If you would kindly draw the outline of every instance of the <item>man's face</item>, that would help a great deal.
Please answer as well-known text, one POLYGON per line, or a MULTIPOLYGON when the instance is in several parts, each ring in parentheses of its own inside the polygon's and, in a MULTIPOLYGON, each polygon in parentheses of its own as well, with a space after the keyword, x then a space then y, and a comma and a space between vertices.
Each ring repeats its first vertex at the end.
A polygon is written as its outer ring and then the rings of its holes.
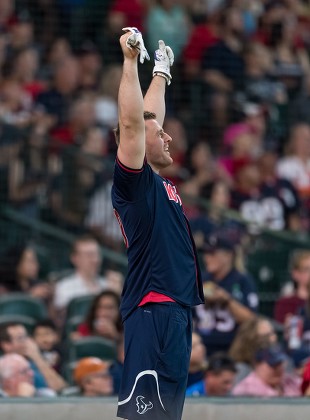
POLYGON ((234 382, 235 374, 233 371, 225 370, 219 373, 215 373, 209 372, 207 375, 206 383, 208 396, 225 396, 230 393, 234 382))
POLYGON ((26 345, 28 335, 26 330, 24 326, 20 325, 18 325, 14 326, 8 327, 8 333, 10 337, 10 341, 8 342, 2 342, 2 347, 3 351, 5 354, 12 353, 16 353, 22 355, 26 354, 25 353, 26 345))
POLYGON ((275 366, 270 366, 269 364, 265 363, 264 362, 265 368, 265 380, 268 385, 274 388, 275 388, 281 385, 283 380, 283 376, 285 371, 285 363, 280 363, 275 366))
POLYGON ((4 391, 10 396, 12 397, 21 395, 22 389, 25 385, 33 385, 33 372, 28 362, 22 360, 17 362, 12 369, 12 375, 4 380, 3 387, 4 391))
POLYGON ((75 267, 79 271, 83 273, 87 273, 94 276, 98 274, 100 268, 101 262, 101 258, 99 249, 98 245, 96 241, 89 241, 81 242, 83 241, 76 243, 76 248, 74 253, 72 256, 72 262, 75 267))
POLYGON ((103 372, 94 373, 87 376, 82 382, 83 394, 90 396, 107 396, 112 395, 113 391, 113 383, 112 378, 108 372, 102 371, 103 372))
POLYGON ((208 272, 213 275, 216 275, 217 273, 222 271, 223 267, 226 267, 230 265, 232 266, 233 262, 232 253, 228 251, 220 249, 217 249, 212 252, 206 252, 204 255, 204 261, 208 272))
POLYGON ((148 161, 155 170, 159 170, 164 168, 172 164, 173 160, 170 155, 169 150, 169 143, 173 140, 168 134, 164 132, 162 128, 156 120, 145 120, 146 132, 146 156, 148 161))

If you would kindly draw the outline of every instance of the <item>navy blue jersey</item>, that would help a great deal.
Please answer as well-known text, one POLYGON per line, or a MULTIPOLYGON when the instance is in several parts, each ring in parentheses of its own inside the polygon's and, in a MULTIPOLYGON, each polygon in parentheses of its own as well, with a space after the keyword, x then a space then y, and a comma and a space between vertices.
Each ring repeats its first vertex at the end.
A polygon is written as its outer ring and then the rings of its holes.
POLYGON ((153 291, 164 294, 182 305, 189 306, 197 305, 203 303, 203 295, 201 277, 196 250, 187 219, 183 211, 181 200, 174 185, 169 181, 156 174, 146 162, 140 170, 134 170, 126 167, 117 159, 115 164, 114 179, 112 190, 112 203, 123 233, 127 248, 128 262, 128 272, 122 294, 121 312, 123 320, 134 310, 141 300, 148 292, 153 291))
POLYGON ((231 199, 232 201, 232 207, 238 210, 244 219, 258 226, 262 226, 267 227, 273 230, 282 230, 288 227, 288 218, 293 214, 297 214, 300 205, 300 201, 296 191, 293 186, 289 181, 282 179, 275 179, 268 183, 266 182, 261 185, 259 189, 252 194, 246 193, 239 190, 233 190, 231 199))
MULTIPOLYGON (((209 355, 217 351, 227 351, 230 346, 238 328, 238 324, 231 313, 228 307, 217 304, 209 307, 207 299, 205 304, 195 308, 196 327, 204 342, 207 347, 209 355)), ((250 276, 233 269, 219 282, 214 282, 210 276, 206 274, 205 281, 212 281, 224 289, 236 300, 253 311, 256 311, 258 307, 258 299, 254 282, 250 276)))

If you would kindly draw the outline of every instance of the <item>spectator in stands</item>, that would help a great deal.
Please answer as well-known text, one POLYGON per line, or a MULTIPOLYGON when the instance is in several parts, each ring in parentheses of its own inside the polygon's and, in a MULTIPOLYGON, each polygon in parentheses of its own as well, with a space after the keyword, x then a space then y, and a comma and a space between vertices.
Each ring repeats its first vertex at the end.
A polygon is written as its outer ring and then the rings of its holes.
POLYGON ((78 361, 77 365, 74 369, 73 376, 75 383, 80 386, 82 396, 90 397, 94 397, 109 396, 113 394, 113 381, 111 376, 109 372, 110 363, 99 359, 94 357, 87 357, 78 361))
POLYGON ((204 286, 205 304, 197 306, 194 311, 196 328, 199 333, 202 337, 207 349, 209 355, 217 351, 227 351, 230 346, 240 324, 254 317, 258 306, 258 299, 255 286, 250 276, 239 271, 235 268, 236 258, 236 250, 235 246, 230 239, 224 236, 224 232, 210 234, 201 250, 203 254, 202 257, 207 271, 203 274, 204 286))
POLYGON ((24 397, 47 396, 52 396, 57 395, 52 392, 45 392, 42 389, 40 393, 33 385, 33 372, 28 361, 23 356, 16 354, 6 354, 0 358, 0 382, 1 396, 6 397, 24 397))
MULTIPOLYGON (((265 207, 268 199, 270 199, 269 205, 272 209, 271 201, 277 201, 281 204, 283 217, 284 217, 284 224, 283 228, 291 231, 300 232, 301 228, 300 210, 301 204, 298 193, 293 184, 287 179, 277 176, 276 165, 277 167, 278 155, 272 151, 266 151, 258 158, 258 164, 261 180, 260 191, 265 207)), ((275 212, 275 206, 273 210, 275 212)))
POLYGON ((285 372, 285 365, 287 358, 279 347, 262 347, 256 352, 254 370, 244 379, 235 386, 232 392, 235 396, 268 397, 278 397, 282 396, 287 397, 296 397, 301 395, 300 390, 300 382, 299 378, 293 375, 287 375, 285 372))
POLYGON ((11 20, 9 26, 9 30, 10 40, 8 50, 8 57, 11 58, 17 53, 23 49, 29 47, 34 47, 39 48, 34 39, 34 26, 32 17, 27 9, 22 9, 17 12, 11 20))
POLYGON ((188 379, 187 386, 188 387, 202 380, 203 380, 208 364, 207 359, 207 352, 201 337, 197 332, 192 332, 192 348, 190 360, 188 379))
POLYGON ((236 362, 237 374, 235 379, 235 383, 239 382, 247 376, 253 369, 257 350, 264 344, 268 343, 273 344, 277 344, 277 335, 271 322, 261 316, 259 316, 244 322, 240 327, 235 337, 229 350, 230 357, 236 362))
POLYGON ((304 123, 310 126, 310 116, 308 111, 310 104, 310 75, 306 75, 304 83, 304 88, 296 95, 294 100, 292 101, 288 111, 289 113, 289 122, 290 126, 293 126, 304 123))
POLYGON ((68 119, 69 107, 79 84, 79 68, 77 59, 73 56, 65 55, 61 61, 56 61, 53 70, 53 79, 52 86, 46 91, 38 95, 36 103, 37 111, 40 115, 40 119, 44 121, 47 131, 54 127, 59 127, 67 123, 68 119))
POLYGON ((310 179, 309 175, 310 171, 310 126, 305 123, 299 123, 292 127, 291 130, 289 140, 285 152, 285 156, 278 160, 277 171, 279 177, 289 180, 294 186, 298 192, 300 197, 304 204, 304 208, 307 213, 307 218, 309 218, 310 183, 310 179))
POLYGON ((2 293, 17 292, 21 292, 29 294, 33 297, 43 299, 48 305, 53 293, 51 285, 47 282, 39 279, 39 274, 40 268, 38 258, 34 247, 27 243, 14 246, 8 249, 4 256, 0 265, 0 289, 2 293))
POLYGON ((306 250, 294 250, 291 255, 290 262, 290 274, 292 282, 285 285, 283 290, 285 294, 276 301, 274 311, 274 316, 275 320, 283 324, 286 320, 287 316, 296 314, 305 304, 309 296, 310 274, 310 252, 306 250), (289 285, 291 290, 287 290, 289 285))
POLYGON ((33 102, 30 94, 23 89, 20 83, 9 76, 2 80, 0 87, 1 92, 0 109, 1 120, 13 125, 21 129, 25 129, 29 127, 32 119, 33 102))
POLYGON ((188 40, 189 32, 189 19, 183 6, 178 2, 167 0, 157 0, 149 10, 145 20, 146 21, 147 43, 148 48, 152 51, 155 51, 158 47, 158 40, 163 39, 165 43, 171 47, 174 53, 175 59, 177 61, 181 55, 182 51, 188 40), (182 31, 178 30, 182 27, 182 31))
POLYGON ((72 338, 76 338, 93 335, 103 337, 115 341, 119 341, 122 333, 122 324, 119 310, 120 298, 118 294, 111 290, 104 290, 95 297, 92 303, 85 321, 78 326, 77 332, 73 333, 72 338))
MULTIPOLYGON (((295 352, 295 348, 291 349, 292 357, 294 357, 294 354, 297 353, 297 358, 300 353, 303 360, 310 357, 310 281, 307 286, 308 296, 306 301, 302 308, 296 311, 296 313, 300 320, 301 327, 299 333, 300 337, 300 345, 295 352)), ((287 320, 286 325, 289 326, 289 315, 287 320)), ((288 340, 288 347, 290 347, 290 343, 288 340)))
POLYGON ((95 102, 96 120, 104 127, 112 129, 116 127, 118 122, 118 108, 117 101, 118 89, 120 82, 122 71, 122 67, 118 65, 111 65, 103 72, 96 101, 95 102))
POLYGON ((223 12, 220 30, 220 41, 206 50, 202 60, 202 77, 207 89, 207 107, 212 113, 207 120, 212 120, 212 126, 222 128, 226 126, 229 120, 229 108, 230 98, 234 91, 242 89, 244 80, 244 61, 242 56, 243 38, 244 28, 241 11, 235 7, 229 7, 223 12))
POLYGON ((218 179, 205 184, 201 191, 200 196, 201 197, 208 201, 209 207, 204 211, 198 217, 190 218, 190 222, 193 234, 196 244, 198 247, 202 246, 205 240, 212 232, 216 232, 220 230, 224 230, 229 238, 237 243, 241 243, 246 231, 245 226, 238 220, 226 214, 229 209, 231 195, 231 191, 226 181, 218 179))
POLYGON ((208 10, 209 2, 207 4, 203 4, 201 14, 200 22, 193 26, 188 40, 183 51, 184 72, 187 80, 192 80, 199 76, 201 63, 204 52, 219 41, 219 34, 218 15, 220 10, 220 6, 214 10, 208 10))
POLYGON ((278 179, 274 173, 274 154, 270 152, 263 154, 262 159, 256 160, 244 159, 240 161, 236 170, 235 179, 235 184, 232 190, 232 195, 231 206, 240 212, 241 217, 248 222, 248 226, 252 233, 257 233, 263 228, 267 228, 278 231, 287 228, 294 230, 299 230, 299 201, 298 196, 293 186, 284 179, 278 179))
POLYGON ((22 89, 30 94, 33 100, 37 97, 39 93, 43 92, 46 88, 44 81, 39 79, 39 75, 40 59, 38 51, 34 47, 29 47, 22 50, 16 55, 12 64, 12 78, 21 84, 22 89))
POLYGON ((187 387, 186 396, 199 397, 199 396, 218 397, 223 397, 229 395, 233 386, 236 370, 235 365, 232 359, 224 353, 219 352, 212 355, 209 359, 207 368, 205 374, 204 379, 188 388, 187 387))
POLYGON ((61 372, 63 352, 61 348, 60 339, 59 333, 54 322, 49 319, 45 319, 37 322, 33 330, 32 335, 33 338, 47 363, 54 369, 58 372, 61 372))
POLYGON ((100 74, 102 69, 102 62, 101 57, 97 48, 91 41, 85 41, 80 47, 77 53, 77 56, 79 64, 80 78, 79 89, 83 92, 95 92, 98 88, 100 78, 100 74))
POLYGON ((74 141, 76 143, 71 146, 65 148, 62 153, 63 171, 54 180, 53 186, 51 189, 51 207, 53 215, 60 225, 74 232, 79 233, 83 232, 83 223, 87 214, 90 199, 111 175, 112 172, 111 163, 106 162, 106 156, 108 152, 108 135, 101 127, 93 124, 94 110, 93 102, 88 100, 82 99, 76 107, 75 111, 74 124, 63 131, 64 136, 61 141, 74 141), (73 138, 69 140, 71 136, 71 130, 74 126, 78 130, 73 138))
POLYGON ((28 336, 26 329, 22 324, 14 323, 9 323, 0 326, 0 350, 6 355, 15 353, 26 358, 29 362, 30 366, 34 373, 34 385, 36 389, 49 388, 56 392, 58 392, 66 386, 66 383, 62 377, 46 362, 34 340, 28 336))
POLYGON ((64 315, 66 307, 70 301, 73 298, 90 294, 96 294, 107 287, 106 279, 100 276, 101 258, 98 242, 90 234, 76 238, 73 244, 71 254, 71 261, 74 267, 74 271, 73 274, 58 281, 55 288, 54 304, 59 313, 59 316, 64 315))

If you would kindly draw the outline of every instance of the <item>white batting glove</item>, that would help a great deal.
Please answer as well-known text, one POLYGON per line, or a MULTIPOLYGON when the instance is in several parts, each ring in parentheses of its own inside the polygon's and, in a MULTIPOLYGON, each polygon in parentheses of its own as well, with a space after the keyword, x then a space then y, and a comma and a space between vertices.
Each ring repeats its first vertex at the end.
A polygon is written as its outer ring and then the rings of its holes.
POLYGON ((165 45, 164 41, 160 40, 159 43, 159 49, 155 51, 154 55, 154 59, 155 65, 153 69, 153 77, 158 74, 166 79, 168 85, 170 85, 172 78, 170 71, 170 67, 173 65, 174 59, 174 54, 171 48, 170 47, 165 45))
POLYGON ((150 57, 145 47, 141 32, 135 27, 126 27, 121 29, 125 32, 131 32, 131 34, 128 38, 126 42, 127 47, 131 49, 134 48, 138 50, 140 55, 140 63, 143 63, 145 59, 150 60, 150 57))

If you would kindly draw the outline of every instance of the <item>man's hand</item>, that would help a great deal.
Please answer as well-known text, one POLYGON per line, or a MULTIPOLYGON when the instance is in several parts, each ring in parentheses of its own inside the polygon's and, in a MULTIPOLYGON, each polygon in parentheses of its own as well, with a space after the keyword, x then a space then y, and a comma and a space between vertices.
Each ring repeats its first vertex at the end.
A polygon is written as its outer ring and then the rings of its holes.
POLYGON ((172 77, 170 72, 170 68, 173 64, 174 60, 174 55, 172 49, 168 46, 165 45, 164 41, 160 40, 159 43, 159 49, 156 50, 154 54, 154 58, 155 64, 153 70, 153 76, 157 75, 158 74, 162 76, 166 79, 168 85, 170 85, 172 77))
POLYGON ((123 31, 131 33, 130 34, 126 40, 126 45, 128 49, 137 51, 140 56, 140 63, 143 63, 145 59, 150 60, 149 54, 148 53, 145 47, 141 32, 136 28, 134 27, 127 27, 122 29, 123 31))

